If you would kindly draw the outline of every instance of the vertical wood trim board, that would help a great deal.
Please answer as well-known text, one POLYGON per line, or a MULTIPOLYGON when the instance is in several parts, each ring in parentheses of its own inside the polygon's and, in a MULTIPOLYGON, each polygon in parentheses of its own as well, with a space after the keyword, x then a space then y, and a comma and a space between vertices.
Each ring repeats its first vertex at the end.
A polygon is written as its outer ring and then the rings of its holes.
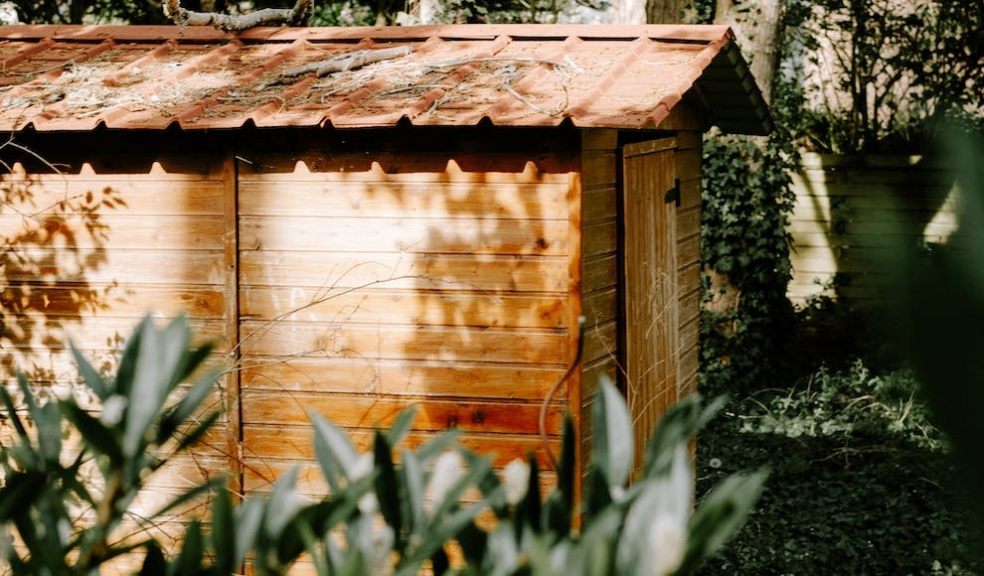
POLYGON ((624 269, 626 352, 626 394, 634 425, 637 463, 641 463, 645 445, 653 428, 662 416, 678 399, 678 335, 676 202, 666 202, 666 194, 674 185, 676 175, 675 138, 626 145, 623 150, 623 181, 625 236, 624 269))
MULTIPOLYGON (((577 357, 578 348, 583 346, 579 322, 582 312, 582 192, 580 166, 571 172, 567 199, 569 224, 569 271, 568 316, 567 320, 569 341, 569 358, 572 363, 577 357)), ((572 420, 576 438, 581 435, 580 407, 582 400, 582 374, 583 358, 578 365, 572 367, 567 384, 568 415, 572 420)), ((582 468, 581 458, 577 456, 578 451, 575 451, 575 478, 579 478, 582 468)), ((580 483, 575 483, 575 501, 580 501, 580 483)))
POLYGON ((224 158, 221 172, 223 185, 223 214, 224 218, 223 241, 224 246, 225 310, 224 317, 228 351, 226 361, 228 370, 225 378, 227 425, 226 433, 230 475, 230 490, 235 494, 243 496, 243 443, 240 371, 238 367, 240 358, 239 333, 240 320, 239 301, 239 250, 238 179, 237 161, 233 152, 229 151, 224 158))

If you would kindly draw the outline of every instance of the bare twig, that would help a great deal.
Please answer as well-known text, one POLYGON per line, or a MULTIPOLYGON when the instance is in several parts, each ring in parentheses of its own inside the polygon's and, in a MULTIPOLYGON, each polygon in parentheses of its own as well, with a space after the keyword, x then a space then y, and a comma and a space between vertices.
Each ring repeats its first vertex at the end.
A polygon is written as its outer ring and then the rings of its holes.
POLYGON ((309 23, 312 13, 313 0, 298 0, 292 9, 261 9, 248 14, 238 15, 230 15, 211 12, 198 12, 187 10, 180 5, 180 0, 166 0, 163 4, 164 14, 176 24, 190 26, 211 26, 226 31, 241 31, 261 25, 286 24, 290 26, 305 26, 309 23))
POLYGON ((325 76, 332 73, 357 69, 373 63, 403 57, 412 53, 412 49, 408 46, 399 46, 375 50, 361 50, 332 58, 295 67, 282 72, 281 77, 290 78, 307 74, 313 72, 319 77, 325 76))
POLYGON ((565 383, 579 366, 583 351, 584 329, 586 321, 584 316, 578 317, 578 336, 576 353, 565 372, 552 386, 542 401, 538 421, 539 433, 546 453, 554 470, 558 472, 558 464, 549 444, 549 438, 546 429, 546 414, 553 397, 555 395, 561 384, 565 383))

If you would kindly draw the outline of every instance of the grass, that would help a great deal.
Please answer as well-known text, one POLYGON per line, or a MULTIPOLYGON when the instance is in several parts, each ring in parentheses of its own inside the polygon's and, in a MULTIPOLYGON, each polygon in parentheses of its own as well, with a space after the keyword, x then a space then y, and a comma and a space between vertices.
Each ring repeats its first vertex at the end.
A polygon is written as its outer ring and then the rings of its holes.
POLYGON ((747 525, 724 551, 705 565, 705 574, 935 574, 960 575, 981 573, 984 568, 974 560, 960 502, 951 483, 956 473, 947 456, 948 442, 934 426, 917 394, 916 380, 905 370, 878 376, 869 373, 861 363, 841 372, 820 371, 802 385, 789 390, 765 391, 737 399, 702 433, 698 446, 698 495, 724 476, 739 469, 768 465, 772 471, 765 493, 747 525))

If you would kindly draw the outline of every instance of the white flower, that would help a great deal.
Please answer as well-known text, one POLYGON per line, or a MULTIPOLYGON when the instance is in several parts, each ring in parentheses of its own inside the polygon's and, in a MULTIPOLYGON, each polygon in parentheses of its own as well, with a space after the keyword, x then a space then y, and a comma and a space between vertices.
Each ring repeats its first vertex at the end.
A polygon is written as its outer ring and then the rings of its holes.
POLYGON ((127 399, 120 395, 114 394, 104 401, 101 413, 99 419, 102 424, 108 427, 112 427, 121 422, 125 410, 127 406, 127 399))
POLYGON ((528 487, 530 475, 530 467, 528 463, 521 459, 517 458, 508 463, 503 470, 503 482, 506 500, 508 504, 514 506, 518 504, 526 494, 528 487))
POLYGON ((430 502, 432 507, 434 503, 439 503, 445 499, 452 488, 464 474, 464 464, 463 459, 457 451, 449 451, 444 453, 437 459, 429 482, 426 491, 427 496, 426 501, 430 502))

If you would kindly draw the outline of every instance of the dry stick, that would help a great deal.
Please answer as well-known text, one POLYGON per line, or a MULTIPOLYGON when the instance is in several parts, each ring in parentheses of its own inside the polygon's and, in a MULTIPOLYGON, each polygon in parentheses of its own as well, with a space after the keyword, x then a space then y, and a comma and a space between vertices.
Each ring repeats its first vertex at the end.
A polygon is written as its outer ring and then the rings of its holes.
POLYGON ((583 351, 583 346, 586 318, 583 316, 578 316, 578 336, 576 353, 564 374, 558 379, 550 389, 542 402, 538 421, 539 431, 543 445, 554 471, 558 471, 558 464, 556 459, 550 448, 548 435, 546 429, 546 414, 550 403, 560 385, 568 380, 580 363, 583 351))
POLYGON ((292 26, 306 26, 311 18, 313 0, 298 0, 292 9, 262 9, 248 14, 238 15, 230 15, 211 12, 197 12, 188 10, 180 6, 180 0, 166 0, 163 4, 164 15, 179 25, 198 26, 211 26, 226 31, 241 31, 265 24, 288 24, 292 26))
POLYGON ((373 63, 403 57, 412 53, 412 49, 408 46, 399 46, 395 47, 375 50, 362 50, 341 56, 332 57, 328 59, 303 65, 286 70, 280 76, 290 78, 314 72, 320 77, 333 73, 357 69, 373 63))

